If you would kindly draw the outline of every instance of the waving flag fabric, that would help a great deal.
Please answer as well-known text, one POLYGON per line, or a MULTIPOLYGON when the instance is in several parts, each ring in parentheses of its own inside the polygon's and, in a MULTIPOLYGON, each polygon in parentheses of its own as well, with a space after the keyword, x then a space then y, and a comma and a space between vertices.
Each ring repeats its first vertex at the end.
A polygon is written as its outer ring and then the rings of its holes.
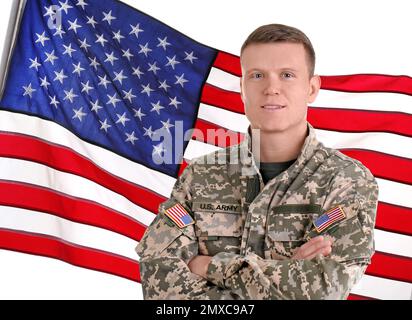
MULTIPOLYGON (((158 205, 167 198, 176 179, 190 159, 241 140, 248 124, 239 95, 240 66, 238 57, 201 44, 153 18, 118 1, 60 1, 28 0, 26 6, 0 106, 0 248, 55 258, 77 266, 105 272, 139 283, 138 263, 134 248, 157 212, 158 205), (172 163, 160 164, 153 160, 167 153, 166 146, 154 136, 160 132, 171 133, 174 152, 172 163), (209 136, 207 129, 220 129, 217 136, 209 136), (179 134, 195 127, 189 138, 179 134)), ((352 293, 351 298, 389 298, 410 299, 412 291, 412 147, 412 112, 408 103, 412 81, 410 77, 372 74, 322 76, 322 92, 309 110, 309 120, 314 126, 321 141, 361 161, 370 168, 379 182, 380 194, 376 231, 376 253, 366 275, 352 293)))

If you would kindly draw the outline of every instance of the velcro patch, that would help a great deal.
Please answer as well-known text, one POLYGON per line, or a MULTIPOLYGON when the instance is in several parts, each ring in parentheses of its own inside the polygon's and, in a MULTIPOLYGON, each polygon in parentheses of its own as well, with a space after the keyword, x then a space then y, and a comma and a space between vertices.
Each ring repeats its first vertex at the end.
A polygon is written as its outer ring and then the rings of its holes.
POLYGON ((314 220, 314 225, 318 233, 320 233, 326 229, 333 224, 340 221, 345 219, 346 215, 343 209, 339 206, 336 207, 331 209, 327 211, 323 214, 315 221, 314 220))
POLYGON ((186 210, 182 205, 178 203, 173 206, 169 208, 164 210, 164 214, 172 220, 179 228, 183 228, 189 225, 194 224, 194 220, 192 218, 186 210))
POLYGON ((193 204, 193 210, 196 211, 206 211, 217 212, 236 213, 241 213, 241 206, 240 204, 228 203, 220 203, 200 202, 196 202, 194 203, 193 204))

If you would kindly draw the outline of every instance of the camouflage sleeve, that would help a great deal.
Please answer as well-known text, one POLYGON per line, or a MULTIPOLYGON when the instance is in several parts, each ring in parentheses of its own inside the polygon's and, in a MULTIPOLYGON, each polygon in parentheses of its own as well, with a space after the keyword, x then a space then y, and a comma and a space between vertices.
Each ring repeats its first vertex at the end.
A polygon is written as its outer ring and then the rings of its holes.
POLYGON ((140 257, 139 263, 144 299, 235 299, 236 295, 232 294, 229 290, 222 289, 207 281, 203 278, 191 272, 187 264, 194 256, 198 255, 198 244, 193 225, 189 225, 183 228, 178 227, 163 213, 165 208, 168 208, 179 202, 189 213, 191 208, 189 187, 191 176, 190 170, 189 166, 178 180, 175 185, 170 199, 160 205, 159 209, 159 213, 147 229, 141 240, 136 248, 136 252, 140 257))
MULTIPOLYGON (((330 190, 324 204, 324 210, 340 205, 346 213, 346 219, 323 231, 333 239, 332 253, 327 258, 320 255, 311 260, 293 260, 289 258, 282 260, 270 260, 264 259, 252 253, 245 256, 222 252, 214 256, 208 268, 207 279, 222 288, 228 289, 237 294, 243 299, 346 299, 351 289, 362 276, 374 252, 373 230, 375 222, 378 188, 375 180, 368 170, 357 166, 351 165, 333 179, 330 190)), ((318 235, 316 229, 312 228, 306 231, 304 238, 306 240, 318 235)))

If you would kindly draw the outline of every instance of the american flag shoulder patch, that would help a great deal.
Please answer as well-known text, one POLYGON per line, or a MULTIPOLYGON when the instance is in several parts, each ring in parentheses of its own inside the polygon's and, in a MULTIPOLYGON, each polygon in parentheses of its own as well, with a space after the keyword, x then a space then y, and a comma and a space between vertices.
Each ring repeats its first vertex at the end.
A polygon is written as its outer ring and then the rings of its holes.
POLYGON ((343 209, 339 206, 337 206, 327 211, 314 221, 314 225, 318 233, 320 233, 326 229, 333 224, 342 220, 346 218, 346 215, 343 209))
POLYGON ((173 221, 179 228, 183 228, 189 225, 194 224, 194 220, 192 218, 186 210, 181 204, 176 204, 171 207, 167 209, 164 210, 165 215, 173 221))

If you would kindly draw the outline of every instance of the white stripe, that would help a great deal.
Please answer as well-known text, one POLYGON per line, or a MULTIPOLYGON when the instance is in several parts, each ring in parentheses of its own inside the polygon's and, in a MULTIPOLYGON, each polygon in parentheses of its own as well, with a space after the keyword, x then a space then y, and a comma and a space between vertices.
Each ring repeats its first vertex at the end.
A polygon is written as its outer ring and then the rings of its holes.
POLYGON ((175 183, 175 179, 171 177, 136 163, 107 150, 83 141, 63 127, 53 122, 26 115, 0 110, 0 131, 7 131, 25 134, 38 137, 53 143, 68 147, 85 157, 89 159, 103 169, 117 176, 154 191, 166 197, 170 197, 170 191, 175 183))
MULTIPOLYGON (((321 89, 315 101, 310 106, 324 108, 336 108, 392 112, 401 112, 409 114, 412 114, 412 110, 411 106, 412 102, 412 97, 409 95, 397 93, 377 92, 353 93, 321 89)), ((213 67, 211 73, 207 81, 207 83, 223 89, 239 93, 240 91, 240 78, 229 73, 213 67)))
MULTIPOLYGON (((412 139, 407 137, 390 133, 380 132, 350 133, 334 131, 315 129, 318 139, 328 147, 337 149, 354 148, 358 148, 391 154, 412 159, 412 139)), ((247 129, 248 121, 245 115, 240 114, 205 104, 201 104, 199 111, 199 118, 215 123, 225 128, 235 131, 245 133, 247 129)))
POLYGON ((328 147, 337 149, 356 148, 376 151, 412 159, 412 139, 407 137, 389 133, 372 132, 358 133, 346 133, 316 129, 318 139, 328 147))
POLYGON ((364 275, 359 282, 352 290, 351 293, 383 300, 407 300, 411 299, 412 288, 412 284, 406 282, 398 281, 391 280, 374 276, 364 275))
POLYGON ((14 230, 30 232, 59 238, 78 245, 105 251, 111 252, 137 261, 137 255, 134 250, 138 242, 118 233, 103 229, 75 222, 49 214, 23 209, 4 206, 0 206, 1 227, 14 230))
MULTIPOLYGON (((387 202, 393 204, 407 207, 412 208, 412 197, 409 196, 412 194, 412 186, 410 185, 400 183, 382 179, 376 179, 378 183, 379 187, 379 200, 387 202)), ((214 152, 222 148, 212 145, 198 141, 192 140, 189 143, 184 156, 186 160, 191 160, 194 158, 202 156, 209 153, 214 152)))
POLYGON ((245 115, 230 111, 203 103, 200 103, 198 115, 198 118, 202 119, 215 124, 224 128, 229 129, 233 131, 245 133, 249 125, 249 121, 245 115))
POLYGON ((67 195, 92 201, 113 209, 118 211, 148 226, 154 218, 155 214, 136 205, 124 197, 87 179, 68 173, 62 172, 41 164, 23 160, 7 158, 0 158, 0 168, 7 168, 7 170, 0 170, 0 179, 16 181, 35 185, 47 188, 63 193, 67 195))
POLYGON ((379 251, 408 257, 412 258, 412 237, 405 235, 376 229, 374 230, 375 242, 375 247, 377 251, 379 251))
POLYGON ((217 87, 219 87, 225 90, 233 91, 239 93, 240 91, 240 77, 234 75, 230 73, 224 71, 218 68, 212 67, 208 78, 206 82, 217 87))
POLYGON ((313 105, 314 107, 327 108, 337 108, 378 111, 397 112, 401 112, 409 114, 412 114, 412 110, 411 106, 412 102, 412 97, 408 95, 403 94, 379 92, 369 93, 351 93, 327 90, 321 90, 313 105))

